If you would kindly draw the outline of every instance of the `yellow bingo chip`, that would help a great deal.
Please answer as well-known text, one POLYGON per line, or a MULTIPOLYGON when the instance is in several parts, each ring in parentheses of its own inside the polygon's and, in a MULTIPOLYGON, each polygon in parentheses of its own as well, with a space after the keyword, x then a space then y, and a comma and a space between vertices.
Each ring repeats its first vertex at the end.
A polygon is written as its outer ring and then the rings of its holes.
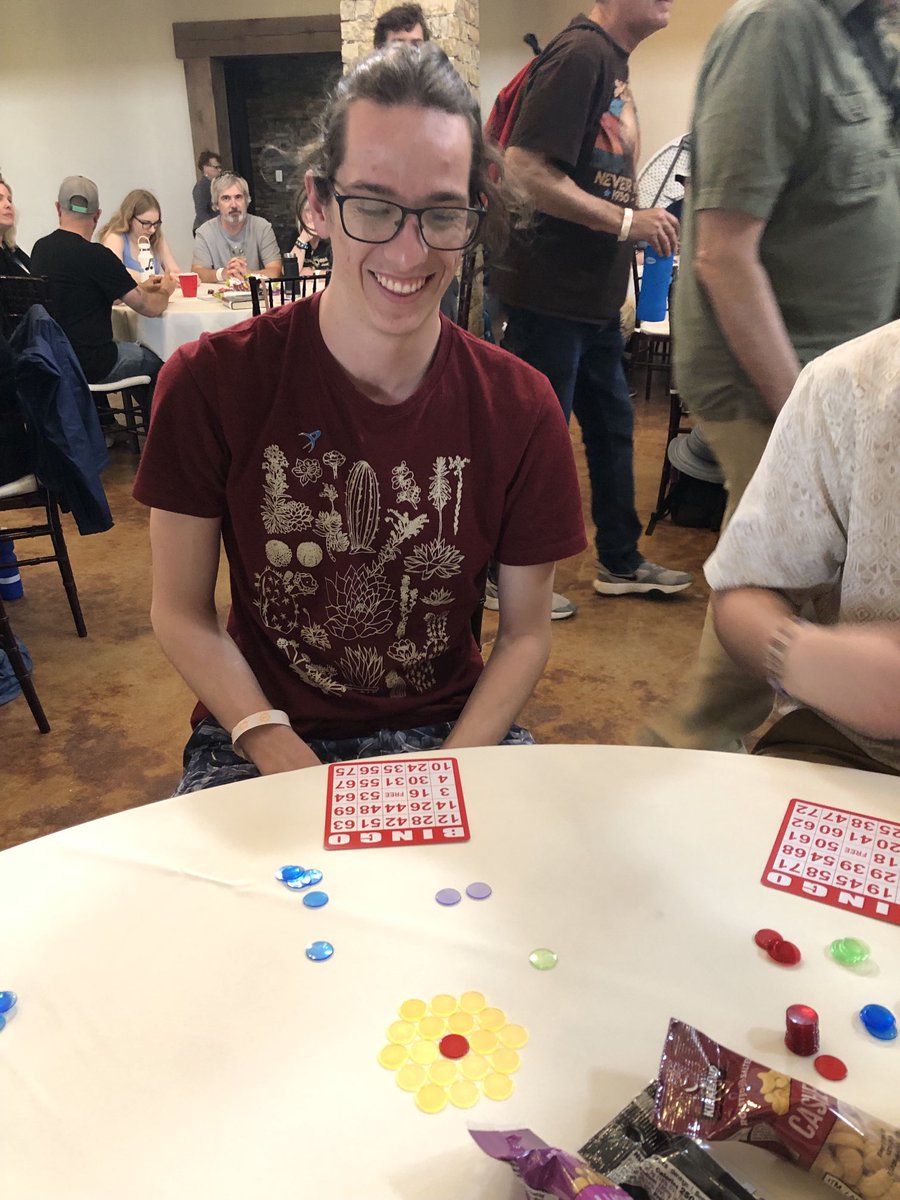
POLYGON ((446 1023, 442 1018, 434 1016, 425 1016, 418 1023, 418 1031, 421 1038, 432 1040, 436 1040, 440 1038, 444 1035, 446 1028, 446 1023))
POLYGON ((497 1035, 498 1039, 503 1046, 516 1050, 520 1049, 526 1045, 528 1041, 528 1034, 523 1026, 516 1024, 508 1024, 497 1030, 497 1035))
POLYGON ((408 1063, 399 1070, 397 1077, 397 1084, 403 1091, 416 1092, 426 1081, 426 1071, 420 1066, 413 1063, 408 1063))
POLYGON ((445 1088, 458 1078, 459 1073, 457 1063, 443 1058, 437 1058, 428 1069, 428 1078, 434 1083, 445 1088))
POLYGON ((421 1087, 416 1095, 416 1103, 420 1110, 426 1113, 432 1114, 440 1112, 447 1106, 447 1095, 445 1089, 435 1084, 431 1083, 421 1087))
POLYGON ((520 1055, 514 1050, 501 1047, 490 1056, 490 1061, 495 1071, 504 1074, 511 1074, 518 1070, 520 1063, 520 1055))
POLYGON ((431 1004, 431 1012, 437 1016, 445 1017, 455 1012, 458 1006, 455 997, 448 994, 440 994, 433 997, 431 1004))
POLYGON ((478 1023, 482 1029, 495 1032, 506 1024, 506 1016, 504 1012, 497 1008, 485 1008, 478 1014, 478 1023))
POLYGON ((474 1031, 469 1035, 468 1039, 471 1049, 478 1054, 491 1054, 498 1046, 498 1040, 496 1034, 487 1030, 482 1029, 474 1031))
POLYGON ((385 1068, 389 1070, 397 1070, 407 1059, 407 1052, 405 1048, 398 1044, 390 1043, 382 1048, 378 1056, 379 1063, 385 1068))
POLYGON ((451 1104, 459 1108, 471 1108, 477 1103, 480 1094, 476 1085, 468 1079, 462 1079, 455 1082, 448 1088, 448 1096, 451 1104))
POLYGON ((473 1015, 464 1011, 456 1011, 449 1016, 447 1020, 447 1025, 450 1032, 464 1035, 469 1033, 474 1027, 475 1023, 475 1019, 473 1015))
POLYGON ((389 1027, 387 1031, 387 1036, 389 1041, 396 1044, 404 1045, 413 1041, 415 1037, 415 1028, 414 1024, 408 1021, 399 1020, 393 1022, 389 1027))
POLYGON ((508 1099, 513 1092, 514 1086, 512 1079, 507 1075, 496 1073, 491 1073, 483 1080, 482 1085, 485 1095, 490 1099, 498 1101, 508 1099))
POLYGON ((436 1042, 424 1040, 412 1043, 408 1048, 409 1054, 409 1058, 415 1063, 425 1066, 429 1065, 435 1061, 439 1055, 439 1049, 436 1042))
POLYGON ((399 1014, 404 1020, 414 1022, 419 1020, 427 1011, 427 1006, 424 1000, 412 998, 403 1002, 399 1009, 399 1014))
POLYGON ((471 1080, 479 1080, 484 1078, 490 1071, 490 1065, 487 1059, 481 1055, 470 1053, 457 1062, 460 1070, 465 1077, 471 1080))
POLYGON ((459 1006, 463 1012, 476 1014, 486 1007, 486 999, 484 995, 477 991, 467 991, 461 995, 459 1006))

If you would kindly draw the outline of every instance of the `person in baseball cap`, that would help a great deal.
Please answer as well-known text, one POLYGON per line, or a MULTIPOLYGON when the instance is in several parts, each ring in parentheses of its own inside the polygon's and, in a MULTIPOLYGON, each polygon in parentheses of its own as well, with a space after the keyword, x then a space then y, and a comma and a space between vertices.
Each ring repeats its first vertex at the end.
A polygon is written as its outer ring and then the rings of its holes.
POLYGON ((92 180, 80 175, 65 177, 59 189, 58 200, 60 207, 74 213, 85 215, 92 215, 100 212, 98 188, 92 180))

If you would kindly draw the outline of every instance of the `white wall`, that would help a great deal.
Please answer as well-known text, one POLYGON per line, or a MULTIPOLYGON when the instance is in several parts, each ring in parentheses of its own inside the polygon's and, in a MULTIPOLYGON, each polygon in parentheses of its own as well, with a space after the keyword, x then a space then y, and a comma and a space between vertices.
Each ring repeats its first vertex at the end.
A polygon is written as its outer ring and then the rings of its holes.
POLYGON ((97 182, 102 209, 109 215, 132 187, 148 187, 160 200, 168 239, 182 267, 190 264, 192 215, 191 190, 197 177, 193 159, 183 65, 174 55, 172 22, 314 15, 337 11, 337 0, 264 0, 261 11, 249 10, 245 0, 3 0, 0 45, 0 168, 12 187, 18 214, 18 238, 25 250, 56 226, 54 203, 63 176, 82 173, 97 182))
MULTIPOLYGON (((3 0, 3 33, 0 42, 0 167, 12 186, 19 215, 19 240, 26 249, 56 225, 54 202, 60 180, 68 174, 83 173, 97 182, 103 207, 109 214, 132 187, 146 186, 160 198, 168 238, 182 266, 190 261, 192 210, 190 194, 195 178, 183 67, 174 57, 171 25, 175 21, 241 19, 249 14, 244 0, 12 0, 3 0)), ((730 0, 676 0, 670 28, 645 42, 633 55, 633 81, 642 120, 644 154, 687 129, 695 72, 708 35, 729 6, 730 0)), ((499 89, 527 59, 531 51, 520 41, 524 32, 535 32, 543 44, 577 12, 577 0, 481 0, 482 96, 486 112, 499 89)), ((315 15, 338 11, 338 0, 265 0, 253 17, 315 15)))

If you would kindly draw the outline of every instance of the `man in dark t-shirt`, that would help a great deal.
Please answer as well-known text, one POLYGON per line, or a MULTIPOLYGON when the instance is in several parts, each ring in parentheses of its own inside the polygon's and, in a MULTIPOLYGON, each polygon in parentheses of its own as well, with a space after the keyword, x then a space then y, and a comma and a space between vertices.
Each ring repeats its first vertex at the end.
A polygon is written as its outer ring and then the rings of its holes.
POLYGON ((59 217, 59 228, 34 244, 31 273, 48 277, 52 314, 67 336, 89 383, 106 383, 145 373, 154 379, 162 364, 158 356, 140 344, 113 341, 111 307, 119 299, 143 316, 162 316, 175 285, 174 279, 159 275, 137 284, 112 250, 91 240, 101 213, 96 185, 84 176, 71 176, 62 181, 56 206, 59 217))
POLYGON ((641 41, 667 25, 673 0, 597 0, 588 17, 579 16, 548 45, 529 75, 506 155, 532 197, 538 214, 536 229, 515 235, 506 256, 492 266, 491 285, 506 308, 508 322, 503 346, 547 374, 568 420, 573 410, 582 429, 591 484, 598 566, 594 589, 602 595, 680 591, 690 586, 692 576, 645 561, 637 546, 642 526, 635 510, 633 470, 633 410, 623 370, 619 312, 626 295, 633 242, 648 242, 663 255, 675 251, 679 222, 664 209, 636 210, 635 164, 639 147, 637 116, 628 81, 628 55, 641 41))

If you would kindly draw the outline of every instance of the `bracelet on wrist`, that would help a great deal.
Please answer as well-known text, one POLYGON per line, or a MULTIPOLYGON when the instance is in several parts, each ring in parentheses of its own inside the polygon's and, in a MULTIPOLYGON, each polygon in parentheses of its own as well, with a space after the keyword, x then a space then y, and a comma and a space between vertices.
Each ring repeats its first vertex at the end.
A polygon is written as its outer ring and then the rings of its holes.
POLYGON ((310 243, 299 238, 295 242, 296 248, 304 250, 306 252, 310 252, 312 248, 310 243))
POLYGON ((617 238, 617 242, 624 242, 628 240, 630 234, 634 216, 634 208, 625 208, 623 215, 622 223, 617 238))
POLYGON ((767 682, 779 696, 788 695, 783 686, 786 657, 791 645, 800 629, 809 626, 808 622, 794 614, 781 622, 772 634, 765 651, 763 666, 767 682))
POLYGON ((244 718, 235 725, 231 733, 232 746, 239 757, 246 759, 238 744, 240 738, 253 729, 268 725, 281 725, 290 727, 290 720, 287 713, 281 710, 268 709, 259 711, 244 718))

